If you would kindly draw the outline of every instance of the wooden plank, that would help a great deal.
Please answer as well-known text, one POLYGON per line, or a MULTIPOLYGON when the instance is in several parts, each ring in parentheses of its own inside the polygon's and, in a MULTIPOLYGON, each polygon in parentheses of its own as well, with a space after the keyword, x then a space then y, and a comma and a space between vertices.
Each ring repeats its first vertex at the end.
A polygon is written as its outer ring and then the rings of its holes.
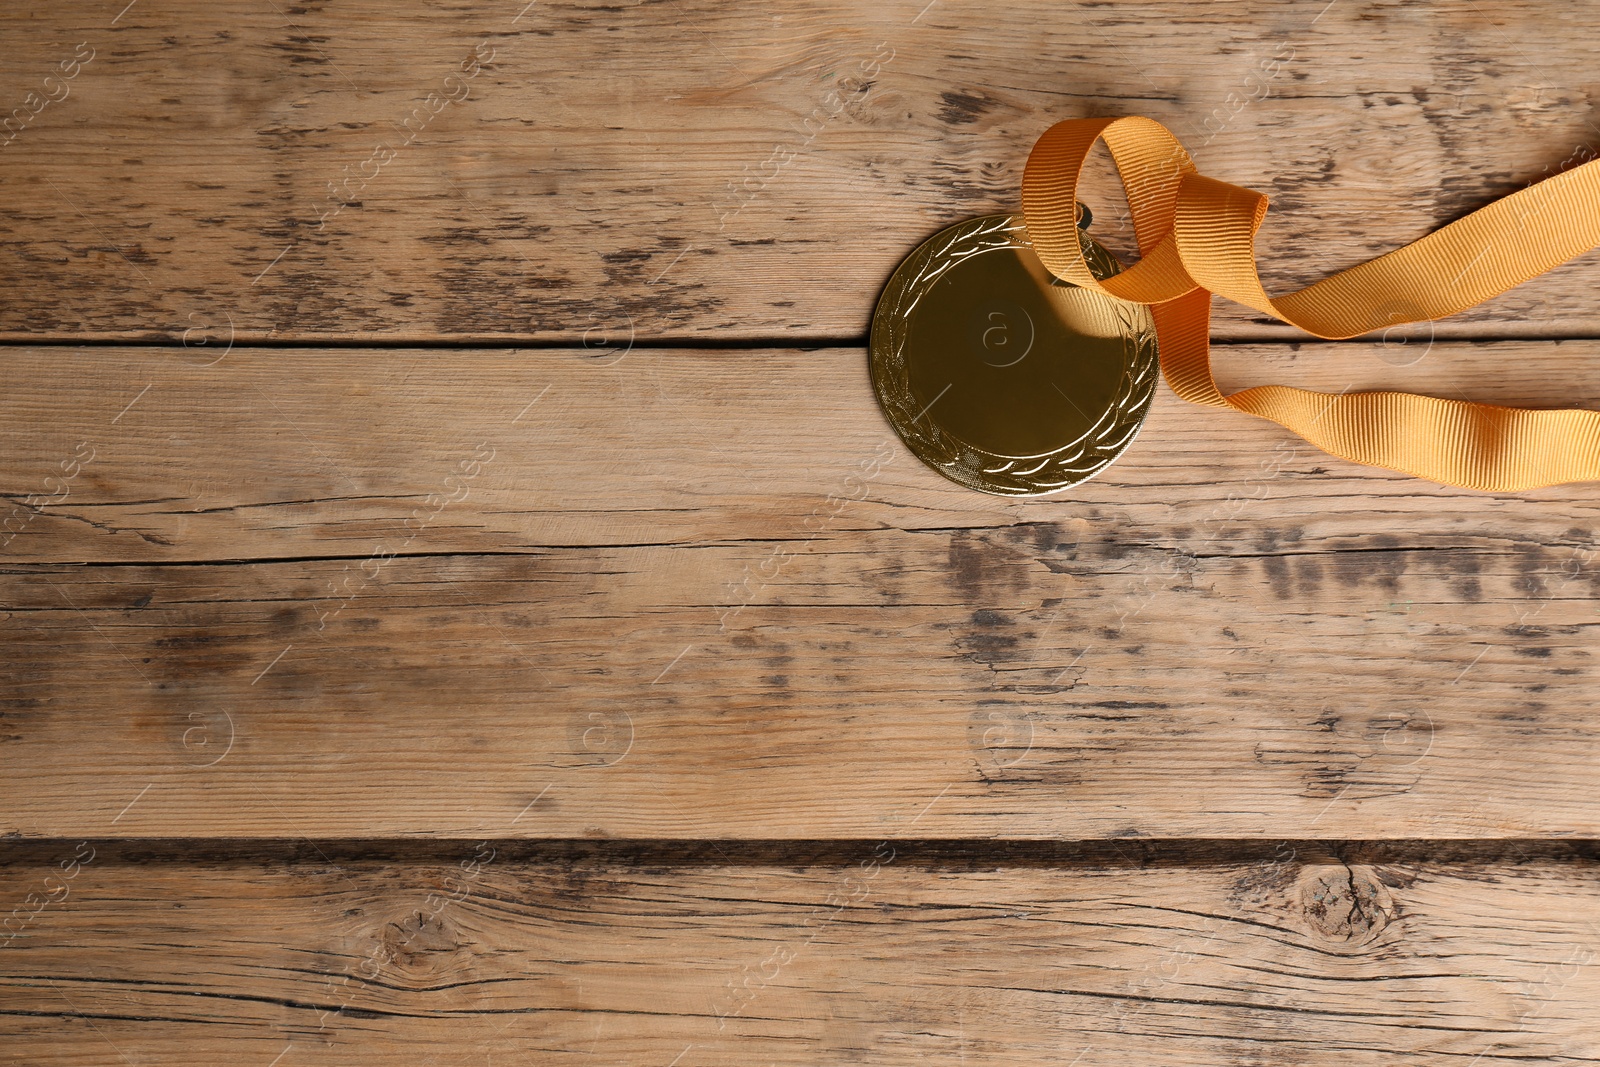
MULTIPOLYGON (((1576 485, 1502 496, 1453 489, 1332 458, 1270 423, 1182 403, 1161 388, 1143 434, 1109 472, 1057 499, 1018 501, 975 494, 930 472, 901 447, 874 404, 862 350, 637 350, 600 359, 585 351, 233 349, 209 367, 186 362, 183 349, 0 348, 11 386, 0 400, 0 495, 10 499, 0 523, 3 559, 33 562, 163 562, 515 551, 581 546, 656 547, 660 558, 704 558, 710 546, 741 545, 751 563, 770 553, 774 539, 823 547, 838 534, 1034 528, 1043 551, 1060 541, 1122 548, 1264 553, 1267 541, 1307 550, 1478 548, 1526 556, 1530 575, 1547 574, 1592 548, 1596 509, 1590 488, 1576 485)), ((1226 387, 1280 382, 1335 392, 1387 387, 1512 405, 1600 404, 1600 349, 1588 342, 1472 344, 1438 342, 1420 347, 1336 344, 1220 346, 1216 355, 1226 387)), ((708 598, 741 578, 742 561, 706 579, 708 598)))
MULTIPOLYGON (((54 472, 69 496, 18 531, 12 545, 53 562, 3 566, 4 831, 39 836, 473 835, 687 837, 1265 837, 1291 826, 1309 837, 1596 835, 1593 505, 1582 486, 1517 496, 1462 493, 1288 449, 1273 426, 1163 400, 1132 453, 1076 496, 1006 503, 946 485, 893 446, 872 407, 858 352, 644 352, 597 371, 578 353, 233 353, 207 376, 151 351, 49 351, 11 354, 23 373, 6 424, 27 480, 54 472), (95 453, 69 481, 57 464, 85 440, 95 453)), ((1472 394, 1517 367, 1521 401, 1571 399, 1596 378, 1582 344, 1439 345, 1395 384, 1459 378, 1472 394)), ((1346 385, 1364 346, 1234 350, 1256 376, 1346 385)))
POLYGON ((966 855, 872 842, 822 856, 731 859, 702 845, 691 859, 649 848, 518 856, 489 841, 390 862, 330 845, 216 858, 184 845, 165 853, 65 841, 0 870, 0 900, 44 899, 0 955, 0 1063, 263 1063, 425 1064, 525 1062, 663 1065, 871 1063, 1118 1064, 1455 1064, 1476 1060, 1587 1063, 1599 1058, 1595 860, 1585 851, 1509 848, 1458 855, 1282 844, 1239 856, 1218 850, 966 855))
POLYGON ((732 618, 719 583, 759 556, 754 548, 590 549, 494 556, 389 559, 369 577, 337 560, 225 566, 5 567, 2 831, 33 835, 703 837, 1269 837, 1290 826, 1311 837, 1600 835, 1594 780, 1594 603, 1589 576, 1528 596, 1526 559, 1515 552, 1398 550, 1181 555, 1169 549, 1057 551, 1039 531, 836 537, 798 559, 732 618))
MULTIPOLYGON (((1212 176, 1268 191, 1279 204, 1261 238, 1268 289, 1281 292, 1381 252, 1560 167, 1592 157, 1592 58, 1582 11, 1526 0, 1401 4, 1012 4, 1000 19, 981 0, 903 0, 874 6, 784 0, 755 9, 691 0, 624 5, 473 2, 408 8, 367 0, 329 6, 181 0, 159 4, 114 1, 0 13, 9 59, 0 87, 11 117, 4 131, 0 338, 159 338, 202 342, 343 338, 394 341, 601 337, 838 338, 864 335, 872 300, 896 261, 941 224, 1014 207, 1025 153, 1048 124, 1069 116, 1144 113, 1170 124, 1212 176)), ((1438 327, 1441 336, 1574 336, 1600 333, 1592 256, 1438 327)), ((1086 194, 1113 246, 1128 246, 1110 177, 1102 174, 1086 194)), ((1292 336, 1247 310, 1227 307, 1217 325, 1222 337, 1292 336)))

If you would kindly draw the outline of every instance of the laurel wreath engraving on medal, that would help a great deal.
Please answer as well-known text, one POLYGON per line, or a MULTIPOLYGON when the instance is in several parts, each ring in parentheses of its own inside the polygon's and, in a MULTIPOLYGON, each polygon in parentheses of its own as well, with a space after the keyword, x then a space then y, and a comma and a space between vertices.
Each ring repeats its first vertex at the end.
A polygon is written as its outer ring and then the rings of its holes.
MULTIPOLYGON (((875 390, 888 419, 909 448, 922 460, 957 483, 996 495, 1029 496, 1058 492, 1089 479, 1109 465, 1135 438, 1151 403, 1159 371, 1153 318, 1145 306, 1110 299, 1123 342, 1123 372, 1111 402, 1082 436, 1044 455, 1020 459, 995 453, 965 441, 941 426, 930 412, 938 398, 920 400, 912 390, 908 345, 912 312, 944 275, 974 256, 1005 247, 1031 247, 1021 215, 997 215, 973 219, 944 230, 918 248, 894 272, 873 315, 869 360, 875 390)), ((1121 267, 1110 253, 1080 231, 1085 257, 1097 278, 1115 274, 1121 267)))

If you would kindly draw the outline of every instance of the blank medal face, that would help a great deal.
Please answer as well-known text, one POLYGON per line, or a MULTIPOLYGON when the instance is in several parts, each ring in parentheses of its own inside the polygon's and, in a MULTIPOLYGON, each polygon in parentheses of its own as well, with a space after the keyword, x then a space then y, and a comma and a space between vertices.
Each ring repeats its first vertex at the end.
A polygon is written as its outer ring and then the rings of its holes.
MULTIPOLYGON (((1058 491, 1098 474, 1131 441, 1147 409, 1155 382, 1155 330, 1148 310, 1053 279, 1032 250, 1018 216, 993 216, 953 226, 925 243, 899 267, 886 288, 874 318, 871 353, 874 384, 887 415, 909 447, 940 473, 972 488, 1004 495, 1037 495, 1058 491)), ((1085 236, 1085 253, 1098 276, 1114 273, 1116 261, 1085 236)))

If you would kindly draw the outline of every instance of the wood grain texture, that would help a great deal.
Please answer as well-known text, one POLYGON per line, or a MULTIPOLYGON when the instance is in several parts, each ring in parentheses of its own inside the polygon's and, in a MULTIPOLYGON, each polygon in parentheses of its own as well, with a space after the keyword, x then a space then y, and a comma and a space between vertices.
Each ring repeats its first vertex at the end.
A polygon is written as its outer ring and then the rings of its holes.
POLYGON ((223 857, 60 842, 0 871, 0 901, 54 895, 0 954, 0 1063, 61 1065, 258 1063, 439 1064, 803 1065, 864 1063, 1285 1065, 1496 1062, 1591 1063, 1599 1059, 1595 862, 1589 852, 1511 847, 1465 855, 1281 844, 1240 858, 1217 850, 1029 855, 949 854, 926 848, 863 843, 855 850, 730 862, 703 845, 690 861, 651 848, 520 857, 494 841, 392 862, 320 847, 223 857))
MULTIPOLYGON (((1592 547, 1596 510, 1590 486, 1496 495, 1460 490, 1332 458, 1271 423, 1184 403, 1161 387, 1144 432, 1108 472, 1058 497, 1019 501, 976 494, 935 475, 904 450, 874 403, 862 350, 635 350, 598 356, 588 350, 219 350, 198 358, 182 348, 0 348, 11 386, 0 399, 1 554, 15 562, 176 562, 500 552, 589 547, 638 548, 664 560, 732 550, 758 562, 777 542, 828 542, 837 536, 1060 528, 1039 541, 1214 552, 1264 552, 1265 541, 1354 549, 1490 548, 1527 555, 1532 573, 1549 572, 1592 547)), ((1216 350, 1224 388, 1278 382, 1335 392, 1387 387, 1519 406, 1600 404, 1600 345, 1592 341, 1474 344, 1423 341, 1418 346, 1347 343, 1232 345, 1216 350)), ((705 604, 741 576, 708 575, 705 604)))
MULTIPOLYGON (((219 836, 1044 837, 1200 836, 1448 837, 1600 834, 1594 771, 1595 512, 1583 486, 1504 497, 1453 491, 1289 448, 1271 425, 1161 399, 1135 449, 1103 476, 1062 499, 1000 502, 947 485, 900 450, 873 409, 859 351, 637 352, 605 368, 578 352, 245 352, 198 371, 156 351, 9 352, 29 373, 5 420, 30 485, 86 440, 95 454, 14 536, 21 562, 4 566, 6 830, 29 835, 219 836)), ((1457 382, 1522 402, 1583 401, 1592 344, 1438 344, 1411 368, 1387 368, 1361 345, 1241 346, 1231 372, 1326 386, 1457 382)))
MULTIPOLYGON (((111 1, 0 13, 8 57, 0 99, 12 114, 0 155, 1 339, 108 338, 201 342, 344 338, 390 341, 544 338, 843 338, 864 335, 871 303, 895 262, 943 223, 1016 207, 1022 163, 1037 134, 1062 117, 1142 113, 1170 124, 1211 176, 1267 191, 1278 205, 1260 240, 1268 289, 1281 292, 1394 247, 1553 170, 1592 157, 1597 86, 1584 11, 1530 2, 1310 0, 1293 4, 1011 4, 1002 19, 977 0, 916 0, 876 5, 783 2, 750 9, 693 0, 626 5, 473 2, 406 8, 371 0, 272 3, 111 1)), ((1441 336, 1583 336, 1598 330, 1592 255, 1438 327, 1441 336)), ((1113 247, 1129 246, 1114 185, 1106 172, 1085 193, 1113 247)), ((1288 329, 1231 306, 1220 311, 1219 337, 1292 336, 1288 329)))
MULTIPOLYGON (((1175 1064, 1185 1066, 1600 1063, 1595 861, 1597 511, 1591 486, 1492 496, 1449 489, 1328 458, 1269 424, 1183 405, 1162 389, 1143 437, 1105 476, 1053 501, 987 499, 940 480, 905 453, 874 407, 861 348, 872 300, 900 257, 944 223, 1014 208, 1026 149, 1058 118, 1141 113, 1169 123, 1209 175, 1267 191, 1276 205, 1260 241, 1268 290, 1284 291, 1383 251, 1594 152, 1596 81, 1586 11, 1518 0, 1200 5, 911 0, 884 5, 645 3, 99 0, 0 11, 0 343, 0 625, 0 1064, 483 1065, 1175 1064)), ((1600 404, 1600 346, 1596 311, 1592 254, 1453 320, 1345 344, 1308 344, 1246 310, 1218 307, 1219 373, 1231 387, 1278 381, 1335 391, 1385 387, 1531 406, 1600 404)), ((1104 159, 1086 187, 1097 235, 1124 254, 1133 243, 1104 159)))

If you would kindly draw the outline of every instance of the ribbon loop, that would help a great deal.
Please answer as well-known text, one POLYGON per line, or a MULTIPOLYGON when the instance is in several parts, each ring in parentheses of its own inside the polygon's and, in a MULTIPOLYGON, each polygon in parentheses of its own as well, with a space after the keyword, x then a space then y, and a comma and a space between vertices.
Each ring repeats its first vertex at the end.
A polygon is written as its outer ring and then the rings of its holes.
POLYGON ((1202 175, 1171 131, 1147 117, 1065 120, 1046 131, 1030 154, 1023 181, 1023 207, 1031 241, 1046 267, 1060 279, 1119 298, 1151 305, 1157 328, 1163 374, 1177 395, 1195 403, 1228 407, 1277 422, 1333 455, 1465 488, 1513 491, 1600 478, 1600 413, 1582 409, 1530 410, 1386 391, 1335 395, 1273 384, 1224 395, 1217 388, 1208 364, 1210 296, 1218 294, 1323 338, 1348 338, 1407 322, 1437 319, 1462 311, 1600 245, 1600 160, 1592 161, 1518 191, 1407 245, 1279 298, 1267 295, 1257 273, 1253 241, 1269 206, 1263 194, 1202 175), (1140 262, 1101 282, 1090 273, 1076 238, 1076 190, 1084 162, 1095 142, 1105 140, 1125 190, 1141 254, 1140 262))

